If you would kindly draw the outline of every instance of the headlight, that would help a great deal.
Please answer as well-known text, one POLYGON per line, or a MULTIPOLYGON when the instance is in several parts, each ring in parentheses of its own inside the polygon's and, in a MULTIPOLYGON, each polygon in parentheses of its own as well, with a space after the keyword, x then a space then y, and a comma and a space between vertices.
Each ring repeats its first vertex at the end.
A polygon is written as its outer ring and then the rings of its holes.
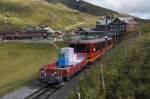
POLYGON ((54 72, 54 74, 57 74, 57 72, 54 72))
POLYGON ((46 71, 42 70, 42 74, 46 73, 44 72, 46 71))

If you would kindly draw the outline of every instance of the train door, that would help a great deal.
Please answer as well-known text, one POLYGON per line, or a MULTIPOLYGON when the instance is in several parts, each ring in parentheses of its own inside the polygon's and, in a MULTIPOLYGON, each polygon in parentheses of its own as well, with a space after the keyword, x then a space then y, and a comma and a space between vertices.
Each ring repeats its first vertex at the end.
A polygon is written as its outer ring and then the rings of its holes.
POLYGON ((101 54, 103 48, 102 47, 102 42, 97 43, 99 44, 99 49, 101 54))
POLYGON ((102 51, 104 51, 106 46, 105 42, 103 40, 101 43, 102 51))

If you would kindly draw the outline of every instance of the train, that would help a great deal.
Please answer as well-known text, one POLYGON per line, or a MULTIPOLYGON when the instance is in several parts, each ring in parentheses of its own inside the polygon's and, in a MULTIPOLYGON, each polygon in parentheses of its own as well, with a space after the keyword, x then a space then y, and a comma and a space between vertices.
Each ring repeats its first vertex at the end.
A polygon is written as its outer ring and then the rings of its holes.
POLYGON ((0 40, 16 40, 31 39, 36 39, 34 38, 38 39, 36 38, 41 39, 48 39, 50 37, 58 37, 64 34, 58 31, 54 31, 50 28, 49 27, 45 27, 43 28, 33 28, 20 31, 12 32, 10 32, 0 33, 0 40))
POLYGON ((41 66, 40 69, 40 79, 44 82, 52 83, 57 82, 67 81, 71 78, 76 74, 81 71, 82 71, 82 69, 87 67, 88 64, 92 64, 93 63, 100 58, 108 51, 114 47, 113 39, 109 37, 103 37, 98 39, 97 39, 79 40, 73 40, 68 42, 68 47, 73 48, 74 48, 74 52, 76 53, 78 58, 81 58, 81 56, 83 60, 80 62, 74 65, 65 67, 66 68, 59 68, 58 63, 58 61, 51 64, 46 64, 41 66))
POLYGON ((23 39, 27 39, 40 38, 48 38, 50 35, 47 31, 43 30, 41 31, 37 31, 23 32, 17 31, 19 32, 14 32, 4 33, 0 33, 0 39, 3 40, 10 40, 21 39, 19 40, 23 39))

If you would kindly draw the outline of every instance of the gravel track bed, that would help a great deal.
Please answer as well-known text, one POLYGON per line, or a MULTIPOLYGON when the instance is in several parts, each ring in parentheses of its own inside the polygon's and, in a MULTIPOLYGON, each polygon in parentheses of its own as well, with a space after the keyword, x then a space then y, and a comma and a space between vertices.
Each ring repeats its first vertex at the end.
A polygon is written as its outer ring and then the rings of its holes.
POLYGON ((44 86, 44 84, 37 81, 34 82, 30 85, 23 87, 17 90, 2 97, 0 97, 0 99, 23 99, 28 96, 32 93, 38 90, 43 86, 44 86))

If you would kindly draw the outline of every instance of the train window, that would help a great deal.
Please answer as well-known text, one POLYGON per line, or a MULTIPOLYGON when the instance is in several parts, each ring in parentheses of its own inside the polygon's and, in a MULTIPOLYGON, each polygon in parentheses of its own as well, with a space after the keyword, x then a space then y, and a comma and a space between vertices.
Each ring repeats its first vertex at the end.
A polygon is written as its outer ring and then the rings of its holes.
POLYGON ((111 45, 112 41, 110 39, 107 44, 107 45, 111 45))
POLYGON ((75 49, 75 44, 70 44, 70 48, 71 47, 75 49))
POLYGON ((75 52, 80 53, 89 53, 90 51, 90 45, 86 44, 71 44, 70 47, 74 48, 75 52))
POLYGON ((100 43, 102 44, 102 48, 105 48, 105 42, 100 43))
POLYGON ((100 50, 101 48, 100 44, 98 42, 96 45, 96 51, 100 50))
POLYGON ((110 41, 107 41, 107 45, 109 46, 110 45, 110 41))

